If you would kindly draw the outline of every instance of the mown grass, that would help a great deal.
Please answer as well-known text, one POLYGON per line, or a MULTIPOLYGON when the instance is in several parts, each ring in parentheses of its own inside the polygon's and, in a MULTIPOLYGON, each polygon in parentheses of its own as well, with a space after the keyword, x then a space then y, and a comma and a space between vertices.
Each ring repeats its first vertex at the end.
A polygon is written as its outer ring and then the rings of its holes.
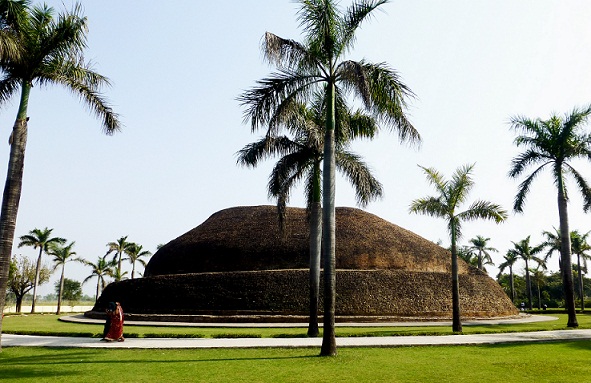
POLYGON ((569 342, 508 345, 457 346, 378 348, 340 348, 336 358, 318 358, 318 350, 306 348, 274 349, 139 349, 63 349, 16 347, 3 348, 0 358, 0 376, 3 382, 93 382, 107 380, 138 382, 271 382, 275 383, 290 382, 356 382, 360 383, 369 382, 436 382, 440 383, 487 382, 554 382, 588 381, 591 374, 591 341, 573 341, 569 342))
MULTIPOLYGON (((231 338, 246 337, 306 337, 306 328, 226 328, 192 327, 134 326, 127 324, 125 328, 125 337, 195 337, 214 338, 227 337, 231 338)), ((103 329, 102 324, 84 324, 63 322, 58 320, 58 316, 51 314, 35 315, 11 315, 4 318, 2 325, 2 332, 15 334, 100 337, 103 329)), ((451 326, 410 326, 408 327, 337 327, 336 332, 338 337, 367 336, 433 335, 452 335, 451 326)), ((558 320, 529 323, 518 323, 506 325, 488 325, 464 326, 464 334, 539 331, 566 329, 567 318, 566 314, 550 314, 558 320)), ((578 314, 579 328, 591 328, 591 314, 578 314)))

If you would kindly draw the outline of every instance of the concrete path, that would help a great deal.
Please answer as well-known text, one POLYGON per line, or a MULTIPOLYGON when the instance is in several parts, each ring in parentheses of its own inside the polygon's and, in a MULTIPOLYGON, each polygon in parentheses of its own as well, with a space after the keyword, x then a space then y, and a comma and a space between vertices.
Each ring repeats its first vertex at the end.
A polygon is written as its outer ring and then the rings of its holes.
MULTIPOLYGON (((122 342, 103 342, 96 338, 41 336, 34 336, 3 334, 1 338, 1 346, 6 347, 21 346, 52 347, 115 348, 137 349, 142 348, 230 348, 277 347, 321 347, 322 338, 233 338, 221 339, 199 338, 130 338, 122 342)), ((591 340, 591 330, 574 330, 511 333, 429 336, 353 337, 337 338, 337 347, 387 347, 431 345, 454 345, 541 342, 572 340, 591 340)), ((233 327, 306 327, 308 324, 256 323, 244 324, 210 323, 197 323, 154 322, 149 325, 168 326, 233 327)), ((523 323, 559 319, 554 317, 530 315, 523 315, 517 318, 465 321, 462 325, 523 323)), ((396 326, 451 326, 451 322, 396 322, 394 323, 338 323, 337 326, 391 327, 396 326)), ((82 316, 71 316, 67 320, 90 323, 103 323, 102 321, 89 319, 82 316)), ((149 322, 137 322, 127 321, 126 325, 148 325, 149 322)))
MULTIPOLYGON (((24 346, 31 347, 66 347, 99 348, 148 349, 150 348, 169 349, 198 348, 244 348, 267 347, 321 347, 322 338, 249 338, 227 339, 193 338, 174 339, 168 338, 129 338, 122 342, 104 342, 94 338, 39 336, 34 336, 3 334, 1 340, 2 347, 24 346)), ((428 336, 359 337, 337 338, 337 347, 388 347, 442 345, 460 345, 541 342, 572 340, 591 340, 591 330, 560 330, 554 331, 491 334, 428 336)))

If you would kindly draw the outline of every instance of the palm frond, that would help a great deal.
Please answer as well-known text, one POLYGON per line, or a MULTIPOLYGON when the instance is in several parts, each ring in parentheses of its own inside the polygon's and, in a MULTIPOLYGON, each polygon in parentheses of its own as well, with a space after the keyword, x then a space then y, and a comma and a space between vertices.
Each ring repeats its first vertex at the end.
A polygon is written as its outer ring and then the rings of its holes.
POLYGON ((532 173, 522 182, 520 184, 518 188, 518 192, 514 199, 514 204, 513 208, 515 212, 519 212, 519 213, 523 212, 523 208, 527 195, 529 192, 531 184, 543 169, 548 163, 545 163, 539 167, 532 173))
POLYGON ((340 51, 345 51, 351 49, 355 41, 355 33, 363 21, 367 20, 373 16, 372 12, 380 6, 390 1, 388 0, 364 0, 360 1, 357 1, 347 8, 344 14, 344 20, 340 40, 341 47, 340 51))
POLYGON ((304 75, 300 73, 289 71, 283 71, 272 73, 270 77, 257 81, 259 85, 244 92, 237 99, 246 109, 244 113, 244 122, 250 121, 252 131, 256 130, 261 126, 266 126, 269 122, 279 106, 288 98, 295 98, 295 102, 303 103, 313 92, 311 85, 319 81, 319 77, 312 75, 304 75))
POLYGON ((363 207, 373 200, 380 198, 383 194, 383 189, 381 184, 372 174, 367 164, 362 161, 360 156, 350 152, 344 151, 338 151, 335 156, 336 166, 348 179, 355 189, 357 202, 359 205, 363 207))
POLYGON ((446 206, 439 198, 433 197, 428 197, 424 198, 418 199, 412 201, 409 210, 412 213, 418 213, 440 218, 446 218, 448 214, 446 206))
POLYGON ((485 219, 494 221, 496 223, 500 223, 504 221, 508 216, 507 211, 503 209, 500 205, 485 201, 480 200, 473 202, 467 210, 456 215, 462 220, 468 220, 485 219))
POLYGON ((385 64, 374 64, 363 61, 358 62, 352 61, 345 61, 338 65, 337 72, 338 78, 345 88, 360 97, 364 104, 365 108, 389 128, 397 132, 401 142, 408 142, 412 144, 418 144, 421 138, 418 132, 407 118, 405 112, 407 108, 407 99, 415 97, 413 93, 400 79, 397 73, 385 64))
POLYGON ((565 166, 568 171, 573 177, 579 189, 579 191, 583 197, 584 203, 583 208, 585 212, 589 211, 591 208, 591 188, 587 182, 580 173, 569 164, 565 164, 565 166))

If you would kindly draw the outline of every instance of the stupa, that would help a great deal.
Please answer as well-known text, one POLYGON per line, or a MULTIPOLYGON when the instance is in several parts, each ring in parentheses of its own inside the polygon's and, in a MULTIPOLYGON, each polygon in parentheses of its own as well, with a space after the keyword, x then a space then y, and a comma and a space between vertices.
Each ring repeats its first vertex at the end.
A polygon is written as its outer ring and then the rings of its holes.
MULTIPOLYGON (((200 225, 168 243, 156 252, 146 267, 144 277, 108 284, 89 316, 101 313, 109 300, 121 302, 127 314, 138 319, 143 317, 203 321, 233 320, 288 321, 305 321, 308 311, 308 263, 308 227, 305 209, 288 208, 285 230, 280 234, 276 206, 248 206, 230 208, 215 213, 200 225)), ((448 250, 377 216, 355 208, 337 208, 336 213, 337 321, 353 320, 368 321, 411 319, 450 319, 452 311, 451 290, 451 256, 448 250)), ((485 273, 459 260, 461 306, 463 318, 509 317, 519 313, 500 286, 485 273)))

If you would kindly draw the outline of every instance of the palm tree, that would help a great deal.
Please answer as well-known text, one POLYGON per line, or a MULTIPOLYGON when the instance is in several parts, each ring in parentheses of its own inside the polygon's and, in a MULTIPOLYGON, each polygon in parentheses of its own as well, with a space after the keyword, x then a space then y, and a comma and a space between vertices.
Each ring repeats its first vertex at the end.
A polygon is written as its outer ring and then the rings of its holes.
POLYGON ((486 238, 482 236, 478 235, 476 237, 471 239, 472 247, 475 251, 478 251, 478 262, 477 266, 479 270, 484 270, 483 263, 487 264, 494 265, 491 256, 489 252, 498 252, 497 248, 487 247, 488 240, 489 242, 491 238, 486 238))
POLYGON ((139 245, 135 243, 130 243, 124 250, 127 256, 128 257, 123 260, 127 260, 131 263, 132 267, 131 275, 131 279, 134 279, 135 268, 137 261, 145 267, 147 263, 140 257, 147 257, 153 255, 149 250, 144 250, 142 245, 139 245))
POLYGON ((117 266, 116 281, 120 281, 122 276, 121 271, 122 255, 126 252, 127 248, 131 245, 131 242, 127 242, 128 236, 124 236, 113 242, 109 242, 107 245, 108 249, 107 255, 113 252, 115 252, 113 259, 113 263, 115 261, 117 266))
POLYGON ((570 233, 571 243, 571 248, 572 254, 577 255, 577 271, 579 282, 579 291, 581 306, 581 311, 585 310, 584 298, 583 269, 587 270, 586 269, 586 261, 591 259, 591 255, 587 253, 591 249, 591 245, 587 241, 587 237, 591 232, 588 232, 583 235, 575 230, 570 233), (583 263, 583 267, 581 266, 583 263))
MULTIPOLYGON (((30 0, 0 0, 0 23, 1 27, 0 48, 0 103, 6 102, 20 90, 20 98, 18 110, 10 139, 10 151, 7 174, 0 214, 0 291, 5 291, 21 192, 24 166, 24 159, 29 119, 27 113, 30 94, 33 86, 61 85, 78 95, 102 121, 106 133, 111 134, 121 128, 118 117, 104 99, 100 91, 101 87, 109 84, 108 79, 92 70, 91 64, 85 62, 83 52, 86 47, 87 20, 81 13, 81 6, 75 5, 71 11, 54 16, 54 10, 46 5, 29 7, 30 0), (9 50, 10 42, 17 42, 17 54, 11 55, 9 50)), ((4 306, 4 297, 1 293, 1 308, 4 306)))
POLYGON ((547 120, 537 119, 533 120, 520 116, 511 118, 512 128, 519 133, 514 142, 518 147, 524 147, 525 151, 513 159, 509 174, 510 178, 516 178, 523 174, 529 166, 537 166, 535 170, 521 183, 514 201, 514 210, 522 213, 526 197, 533 181, 547 166, 551 169, 553 181, 557 188, 559 221, 559 227, 561 235, 561 258, 565 301, 568 313, 568 327, 578 327, 574 296, 574 288, 571 265, 571 249, 567 206, 568 202, 566 182, 566 176, 571 174, 584 200, 584 210, 588 211, 591 207, 591 190, 587 182, 579 172, 571 165, 571 161, 578 158, 591 160, 591 134, 582 131, 582 125, 586 123, 591 113, 591 105, 584 108, 575 108, 563 117, 554 115, 547 120))
POLYGON ((321 356, 336 355, 336 342, 334 330, 336 292, 335 285, 335 167, 336 94, 358 96, 362 101, 365 109, 374 115, 383 124, 397 130, 401 141, 419 142, 420 136, 405 116, 406 98, 412 96, 412 92, 401 82, 396 72, 384 64, 375 64, 365 61, 344 60, 343 56, 353 48, 357 31, 362 23, 371 16, 376 9, 385 4, 388 0, 357 0, 345 10, 338 8, 336 0, 299 0, 300 7, 298 18, 305 34, 305 42, 301 43, 280 37, 268 32, 264 36, 262 48, 265 59, 276 66, 278 71, 259 81, 257 86, 243 93, 239 99, 246 108, 245 119, 250 121, 253 130, 269 125, 274 114, 295 99, 306 103, 317 90, 325 92, 326 106, 322 195, 322 248, 325 259, 324 266, 324 326, 321 356))
POLYGON ((474 184, 471 176, 473 165, 466 165, 457 169, 452 176, 451 180, 447 180, 435 169, 422 167, 427 177, 428 182, 433 184, 439 195, 414 200, 411 204, 410 213, 419 213, 446 219, 451 241, 452 271, 452 296, 453 318, 453 332, 462 332, 460 312, 460 304, 457 247, 456 243, 461 236, 461 227, 462 221, 480 219, 492 220, 498 223, 503 222, 507 217, 507 212, 498 205, 487 201, 478 200, 472 203, 467 210, 457 212, 461 204, 465 202, 474 184))
MULTIPOLYGON (((456 248, 457 256, 464 261, 470 265, 474 267, 478 267, 478 258, 476 254, 474 252, 473 248, 469 246, 456 246, 456 248)), ((451 252, 451 246, 447 249, 451 252)))
MULTIPOLYGON (((309 108, 304 105, 295 104, 280 111, 281 115, 273 117, 273 121, 283 124, 293 137, 287 135, 276 137, 270 132, 260 140, 246 146, 238 152, 238 164, 255 167, 261 159, 277 155, 281 156, 271 173, 268 186, 269 195, 277 200, 280 226, 283 231, 286 204, 289 200, 291 190, 297 182, 303 179, 305 184, 307 206, 310 229, 310 308, 308 336, 313 337, 318 336, 318 303, 319 291, 322 213, 321 208, 321 164, 323 159, 324 121, 326 104, 322 93, 317 93, 314 104, 309 108)), ((377 126, 375 120, 359 111, 352 113, 339 96, 337 100, 337 130, 335 135, 336 167, 348 178, 355 188, 359 205, 364 206, 371 200, 382 196, 382 186, 373 176, 370 170, 356 154, 347 151, 347 145, 350 139, 358 137, 373 137, 377 126)))
POLYGON ((48 254, 53 256, 54 270, 61 265, 61 273, 59 285, 58 298, 57 309, 56 314, 59 315, 61 310, 62 295, 64 286, 64 280, 65 264, 68 262, 73 260, 72 257, 77 254, 72 249, 76 242, 72 242, 68 245, 60 246, 54 243, 49 248, 48 254))
POLYGON ((514 246, 514 251, 517 256, 518 257, 525 261, 526 285, 527 292, 528 296, 528 306, 529 310, 533 310, 532 301, 532 295, 529 262, 533 261, 545 267, 545 261, 535 255, 539 253, 544 249, 544 244, 539 245, 531 248, 530 241, 530 235, 524 239, 518 242, 512 242, 514 246))
POLYGON ((30 231, 29 234, 21 236, 18 247, 29 246, 39 250, 36 266, 36 271, 33 289, 33 297, 31 309, 31 313, 35 312, 36 297, 43 252, 47 252, 50 246, 54 244, 65 244, 66 239, 59 237, 51 237, 52 229, 46 228, 41 230, 36 228, 30 231))
POLYGON ((544 261, 547 262, 548 260, 555 252, 558 253, 559 259, 559 269, 562 276, 562 264, 560 256, 561 246, 561 237, 560 230, 554 228, 554 232, 546 231, 542 233, 547 239, 543 242, 543 247, 547 248, 547 252, 544 258, 544 261))
POLYGON ((515 297, 514 278, 513 267, 516 262, 519 258, 519 256, 515 250, 516 249, 509 249, 504 257, 505 261, 499 265, 499 273, 496 279, 499 279, 503 271, 507 268, 509 269, 510 285, 511 299, 514 304, 515 302, 515 297))
POLYGON ((83 284, 91 279, 96 276, 97 280, 96 292, 95 301, 97 301, 100 294, 106 285, 106 277, 113 277, 117 272, 116 264, 113 260, 109 261, 106 259, 107 255, 98 258, 97 262, 93 263, 87 260, 78 258, 77 260, 87 266, 91 267, 92 270, 90 275, 82 281, 83 284))

